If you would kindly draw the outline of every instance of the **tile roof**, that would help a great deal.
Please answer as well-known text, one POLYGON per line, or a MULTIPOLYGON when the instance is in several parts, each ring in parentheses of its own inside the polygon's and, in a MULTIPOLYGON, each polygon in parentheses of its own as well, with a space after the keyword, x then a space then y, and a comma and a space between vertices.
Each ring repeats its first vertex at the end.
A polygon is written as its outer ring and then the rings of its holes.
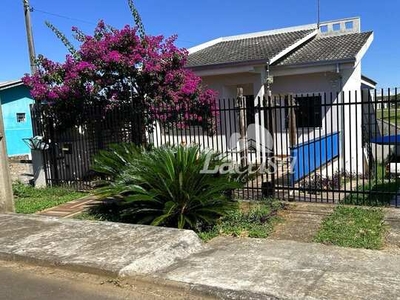
POLYGON ((316 30, 311 29, 309 30, 301 30, 267 35, 255 37, 232 40, 226 41, 222 41, 214 45, 190 54, 188 58, 187 67, 203 66, 224 64, 244 62, 259 61, 271 59, 278 54, 315 31, 316 30))
POLYGON ((303 64, 319 62, 353 59, 354 59, 372 34, 372 32, 367 32, 363 33, 357 33, 328 36, 318 36, 305 44, 305 45, 292 52, 273 65, 277 66, 281 66, 303 64))

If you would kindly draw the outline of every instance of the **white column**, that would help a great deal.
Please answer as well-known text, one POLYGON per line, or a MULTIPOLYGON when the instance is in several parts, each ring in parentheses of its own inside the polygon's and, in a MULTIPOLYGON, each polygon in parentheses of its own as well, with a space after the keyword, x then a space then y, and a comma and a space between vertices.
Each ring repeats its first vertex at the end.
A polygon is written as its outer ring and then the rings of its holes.
POLYGON ((31 150, 32 159, 32 163, 34 178, 34 184, 35 188, 42 188, 46 187, 46 183, 45 172, 44 167, 43 154, 41 150, 31 150))
POLYGON ((340 101, 342 109, 342 118, 341 130, 342 138, 341 157, 342 161, 341 166, 346 171, 359 174, 363 172, 364 155, 362 141, 363 132, 362 123, 362 119, 363 113, 361 104, 350 104, 355 102, 360 103, 361 101, 361 62, 355 68, 347 69, 341 71, 343 87, 340 101))

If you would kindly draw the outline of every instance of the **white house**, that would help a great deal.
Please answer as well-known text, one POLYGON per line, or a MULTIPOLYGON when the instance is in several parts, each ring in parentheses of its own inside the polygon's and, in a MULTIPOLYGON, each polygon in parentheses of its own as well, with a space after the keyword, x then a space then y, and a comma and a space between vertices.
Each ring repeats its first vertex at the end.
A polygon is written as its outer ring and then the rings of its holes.
MULTIPOLYGON (((288 96, 294 98, 300 108, 297 117, 297 128, 296 145, 303 145, 308 142, 317 140, 323 137, 334 136, 330 142, 332 147, 337 147, 338 155, 335 169, 341 168, 353 172, 361 173, 367 162, 362 136, 363 126, 363 117, 360 90, 367 87, 372 89, 376 83, 362 75, 362 60, 374 38, 373 32, 361 32, 360 18, 349 18, 315 24, 219 38, 189 49, 188 67, 201 77, 207 86, 217 91, 224 104, 232 107, 236 106, 237 87, 243 88, 247 106, 258 105, 258 98, 263 99, 270 93, 276 107, 287 106, 288 96), (356 102, 357 104, 345 106, 341 103, 356 102), (315 104, 307 107, 310 102, 315 104)), ((275 143, 275 156, 289 156, 292 149, 289 144, 287 120, 287 111, 283 108, 276 114, 274 139, 275 143)), ((223 122, 234 120, 235 126, 221 126, 218 133, 226 138, 216 138, 216 143, 221 140, 219 147, 224 148, 227 140, 237 129, 237 114, 229 116, 225 113, 220 116, 223 122)), ((262 110, 255 111, 255 117, 266 123, 262 110)))

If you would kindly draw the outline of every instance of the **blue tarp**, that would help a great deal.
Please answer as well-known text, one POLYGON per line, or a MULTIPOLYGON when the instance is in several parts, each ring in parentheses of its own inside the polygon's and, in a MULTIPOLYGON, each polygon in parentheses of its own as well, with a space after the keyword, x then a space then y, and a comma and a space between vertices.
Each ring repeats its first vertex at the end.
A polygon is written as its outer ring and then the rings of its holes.
POLYGON ((314 171, 335 158, 339 156, 339 132, 335 132, 306 142, 295 146, 291 148, 291 156, 294 160, 293 161, 293 173, 291 177, 291 184, 293 185, 301 179, 308 175, 314 171))
POLYGON ((389 136, 383 136, 376 138, 372 139, 371 142, 372 143, 384 145, 393 145, 400 144, 400 135, 393 135, 389 136))

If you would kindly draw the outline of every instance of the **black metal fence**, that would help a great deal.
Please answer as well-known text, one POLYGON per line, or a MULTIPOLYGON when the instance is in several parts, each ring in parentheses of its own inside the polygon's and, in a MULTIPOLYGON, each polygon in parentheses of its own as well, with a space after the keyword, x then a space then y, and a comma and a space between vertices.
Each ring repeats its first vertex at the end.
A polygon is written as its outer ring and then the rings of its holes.
POLYGON ((167 107, 158 109, 157 114, 129 106, 115 107, 104 113, 104 108, 93 106, 84 108, 80 119, 85 121, 57 128, 55 119, 46 114, 45 106, 36 105, 31 108, 35 135, 43 136, 49 147, 43 152, 48 184, 69 184, 81 189, 90 188, 95 175, 91 170, 93 156, 99 151, 114 143, 131 142, 138 144, 151 144, 155 146, 197 143, 204 149, 212 149, 227 156, 232 163, 225 171, 234 171, 237 165, 251 173, 243 189, 236 191, 236 197, 248 200, 257 200, 267 197, 315 202, 398 206, 400 194, 400 96, 397 89, 385 90, 364 90, 335 93, 313 93, 277 95, 267 99, 256 98, 251 95, 230 99, 221 99, 213 113, 210 128, 210 115, 205 118, 199 116, 182 127, 184 111, 180 111, 181 121, 164 122, 172 113, 167 107), (150 126, 145 126, 144 120, 153 120, 150 126))

